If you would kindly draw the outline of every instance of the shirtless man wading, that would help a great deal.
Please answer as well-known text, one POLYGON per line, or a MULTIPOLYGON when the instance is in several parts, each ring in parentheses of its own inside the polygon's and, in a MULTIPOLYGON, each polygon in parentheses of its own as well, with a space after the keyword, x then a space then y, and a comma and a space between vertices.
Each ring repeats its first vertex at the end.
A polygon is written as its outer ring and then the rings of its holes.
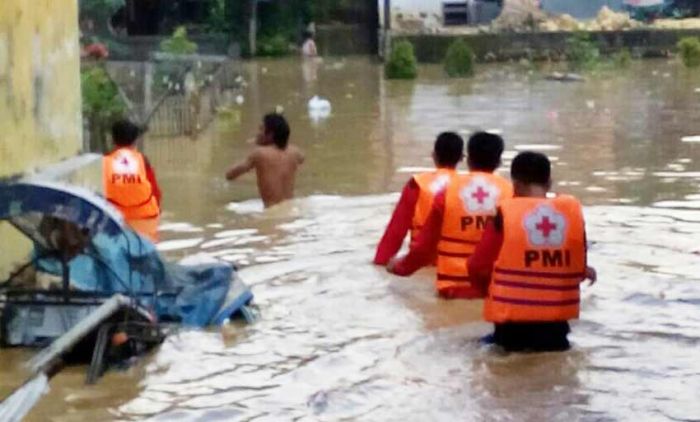
POLYGON ((265 116, 256 139, 256 147, 244 161, 232 167, 226 174, 227 180, 231 181, 253 169, 256 171, 258 190, 266 208, 270 207, 294 197, 295 176, 299 167, 304 161, 304 155, 297 147, 288 145, 290 130, 288 123, 281 114, 272 113, 265 116))

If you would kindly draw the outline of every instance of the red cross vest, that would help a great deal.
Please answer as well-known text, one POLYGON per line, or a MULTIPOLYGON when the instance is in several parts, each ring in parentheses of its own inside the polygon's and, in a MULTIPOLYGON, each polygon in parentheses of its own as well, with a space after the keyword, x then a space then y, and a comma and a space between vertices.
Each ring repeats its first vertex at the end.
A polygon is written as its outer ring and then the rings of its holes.
POLYGON ((160 209, 152 188, 147 176, 145 160, 141 153, 132 148, 118 148, 103 158, 103 170, 104 190, 107 200, 118 208, 126 220, 134 220, 154 218, 160 214, 160 209))
POLYGON ((471 298, 484 297, 485 292, 471 284, 468 273, 467 262, 481 238, 487 223, 493 219, 502 200, 513 197, 512 183, 502 177, 494 174, 482 172, 472 172, 466 175, 460 175, 447 188, 445 196, 445 208, 440 239, 437 252, 437 269, 436 288, 440 296, 451 298, 471 298))
POLYGON ((419 188, 419 196, 415 208, 411 228, 411 241, 414 242, 420 230, 425 223, 431 211, 435 195, 444 190, 449 183, 457 174, 456 169, 446 168, 440 168, 435 171, 417 174, 413 178, 419 188))
POLYGON ((503 220, 503 244, 495 265, 484 306, 484 318, 493 323, 518 322, 553 322, 579 318, 580 282, 585 278, 586 260, 585 229, 581 204, 572 196, 560 196, 553 199, 535 198, 515 198, 502 202, 501 209, 503 220))

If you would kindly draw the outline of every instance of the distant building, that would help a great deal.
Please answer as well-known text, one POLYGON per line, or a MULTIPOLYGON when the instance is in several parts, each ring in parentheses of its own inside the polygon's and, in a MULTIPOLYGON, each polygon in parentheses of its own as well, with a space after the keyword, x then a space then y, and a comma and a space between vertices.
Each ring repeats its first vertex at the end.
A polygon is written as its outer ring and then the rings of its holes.
MULTIPOLYGON (((498 17, 501 11, 504 0, 473 0, 453 1, 431 0, 390 0, 392 28, 412 31, 429 30, 445 26, 461 26, 486 24, 498 17)), ((379 8, 383 15, 385 0, 379 0, 379 8)))

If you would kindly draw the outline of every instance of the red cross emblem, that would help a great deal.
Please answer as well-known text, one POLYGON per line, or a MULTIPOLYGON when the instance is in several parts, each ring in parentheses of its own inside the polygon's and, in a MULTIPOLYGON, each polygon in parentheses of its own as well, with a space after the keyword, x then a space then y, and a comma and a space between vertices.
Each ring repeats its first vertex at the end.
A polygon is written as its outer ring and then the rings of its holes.
POLYGON ((528 240, 532 246, 543 247, 559 247, 564 243, 567 224, 566 217, 554 208, 547 204, 542 204, 524 217, 524 227, 527 232, 528 240))
POLYGON ((548 216, 543 216, 541 222, 536 225, 537 230, 538 230, 542 233, 545 238, 549 238, 551 232, 557 229, 557 225, 552 223, 549 218, 548 216))
POLYGON ((476 199, 480 204, 483 204, 485 199, 490 197, 490 193, 485 190, 484 190, 482 186, 478 186, 477 190, 471 194, 472 198, 476 199))
POLYGON ((490 214, 494 214, 497 204, 497 200, 501 192, 496 185, 492 184, 489 180, 482 176, 474 176, 468 184, 468 185, 461 189, 459 194, 463 202, 464 210, 470 213, 490 214))

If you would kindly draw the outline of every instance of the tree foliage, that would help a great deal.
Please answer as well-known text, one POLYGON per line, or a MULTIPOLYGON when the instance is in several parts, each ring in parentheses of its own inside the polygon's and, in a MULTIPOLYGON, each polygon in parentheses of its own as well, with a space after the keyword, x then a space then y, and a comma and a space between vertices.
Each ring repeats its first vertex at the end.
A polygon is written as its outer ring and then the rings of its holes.
POLYGON ((700 38, 696 37, 685 37, 679 41, 677 46, 679 51, 680 56, 682 60, 686 67, 693 68, 700 66, 700 38))
POLYGON ((176 55, 196 54, 198 48, 197 44, 189 40, 187 33, 187 29, 183 26, 179 26, 174 32, 171 37, 162 41, 160 45, 161 51, 176 55))
POLYGON ((387 79, 414 79, 417 75, 417 60, 414 51, 413 45, 407 40, 396 42, 392 48, 389 59, 385 65, 385 75, 387 79))
POLYGON ((599 64, 600 58, 600 51, 595 42, 593 42, 589 34, 582 32, 580 32, 575 34, 567 40, 566 57, 572 70, 591 70, 599 64))
POLYGON ((449 45, 444 62, 444 67, 446 72, 449 77, 468 77, 474 75, 474 53, 468 44, 463 39, 458 39, 449 45))
POLYGON ((85 68, 81 73, 82 102, 83 116, 86 120, 90 129, 92 149, 98 151, 103 151, 107 150, 105 133, 114 121, 122 116, 128 108, 120 95, 116 83, 112 80, 104 67, 100 65, 85 68))

